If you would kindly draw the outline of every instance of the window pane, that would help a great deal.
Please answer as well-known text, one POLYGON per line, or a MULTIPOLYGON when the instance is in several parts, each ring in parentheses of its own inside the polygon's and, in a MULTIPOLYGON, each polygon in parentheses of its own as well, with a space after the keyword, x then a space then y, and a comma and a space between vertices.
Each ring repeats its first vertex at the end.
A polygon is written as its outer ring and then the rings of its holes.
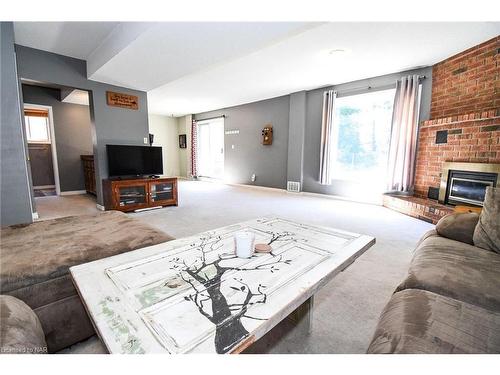
POLYGON ((334 179, 362 182, 369 182, 372 188, 382 189, 384 185, 389 148, 392 113, 395 89, 337 98, 336 103, 336 134, 334 134, 334 144, 332 156, 332 174, 334 179))
POLYGON ((28 136, 28 142, 50 142, 49 129, 48 122, 48 118, 44 117, 30 116, 26 116, 26 123, 29 128, 29 132, 27 132, 28 136))

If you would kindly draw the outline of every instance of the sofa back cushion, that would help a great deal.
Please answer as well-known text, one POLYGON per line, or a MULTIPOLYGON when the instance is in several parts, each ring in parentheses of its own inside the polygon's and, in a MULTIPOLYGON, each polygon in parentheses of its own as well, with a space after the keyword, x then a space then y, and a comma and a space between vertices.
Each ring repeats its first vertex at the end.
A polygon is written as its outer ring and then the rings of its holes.
POLYGON ((479 221, 474 231, 473 240, 475 246, 480 247, 487 250, 491 250, 500 253, 500 188, 487 187, 483 208, 480 215, 479 221))
POLYGON ((486 250, 464 243, 448 239, 438 235, 430 235, 423 240, 416 249, 405 280, 400 285, 396 290, 415 289, 425 290, 455 299, 490 310, 500 312, 500 255, 494 252, 486 250))
POLYGON ((47 346, 43 330, 40 321, 34 312, 24 302, 14 297, 0 294, 0 352, 4 354, 26 354, 47 353, 47 346))
POLYGON ((444 237, 461 242, 473 245, 473 234, 478 222, 479 216, 477 213, 453 213, 441 218, 436 225, 436 230, 438 234, 444 237))

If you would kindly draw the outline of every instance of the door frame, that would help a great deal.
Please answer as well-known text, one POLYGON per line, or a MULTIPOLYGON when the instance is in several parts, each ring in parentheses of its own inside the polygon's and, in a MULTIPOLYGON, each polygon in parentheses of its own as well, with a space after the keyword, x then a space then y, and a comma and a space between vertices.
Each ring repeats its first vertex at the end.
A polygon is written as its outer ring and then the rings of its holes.
POLYGON ((57 151, 55 133, 54 127, 53 112, 52 106, 41 105, 28 103, 24 103, 23 112, 24 117, 24 110, 28 109, 32 109, 47 110, 49 117, 49 124, 51 143, 52 160, 54 176, 55 187, 57 196, 61 196, 58 165, 57 158, 57 151))
MULTIPOLYGON (((223 160, 223 173, 222 177, 218 177, 210 176, 199 175, 199 177, 206 178, 213 180, 217 180, 221 181, 225 179, 225 156, 226 152, 225 147, 225 118, 223 117, 216 117, 214 118, 197 121, 196 124, 197 138, 198 138, 197 142, 199 141, 200 127, 200 126, 207 125, 208 125, 210 129, 210 123, 213 122, 218 121, 222 121, 222 134, 223 140, 222 144, 223 160)), ((197 156, 195 157, 199 158, 199 154, 197 151, 197 156)), ((197 163, 199 166, 199 161, 198 159, 197 163)))

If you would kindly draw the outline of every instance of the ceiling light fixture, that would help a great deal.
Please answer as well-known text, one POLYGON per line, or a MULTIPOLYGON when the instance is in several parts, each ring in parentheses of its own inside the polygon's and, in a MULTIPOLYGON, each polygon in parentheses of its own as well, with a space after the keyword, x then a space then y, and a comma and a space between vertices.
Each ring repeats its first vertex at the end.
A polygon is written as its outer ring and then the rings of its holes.
POLYGON ((333 49, 328 52, 330 56, 331 55, 342 54, 347 52, 347 50, 343 49, 333 49))

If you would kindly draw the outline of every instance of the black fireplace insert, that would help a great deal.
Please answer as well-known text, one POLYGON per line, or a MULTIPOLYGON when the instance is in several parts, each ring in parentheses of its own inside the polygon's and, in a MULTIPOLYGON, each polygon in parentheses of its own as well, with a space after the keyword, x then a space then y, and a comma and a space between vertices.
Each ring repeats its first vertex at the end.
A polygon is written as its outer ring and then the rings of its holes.
POLYGON ((487 185, 495 187, 498 176, 498 174, 496 173, 463 171, 450 169, 447 182, 445 203, 454 205, 461 204, 466 204, 478 206, 482 206, 484 199, 487 185))

